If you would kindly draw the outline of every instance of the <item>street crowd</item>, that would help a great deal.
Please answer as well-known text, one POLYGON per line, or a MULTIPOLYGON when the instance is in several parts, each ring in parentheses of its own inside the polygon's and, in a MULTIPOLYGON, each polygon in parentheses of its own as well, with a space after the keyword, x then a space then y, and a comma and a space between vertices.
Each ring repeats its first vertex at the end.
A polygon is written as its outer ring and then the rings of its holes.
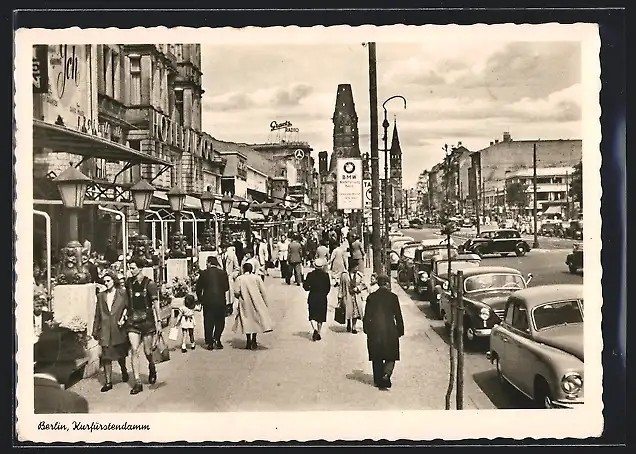
MULTIPOLYGON (((364 271, 367 257, 361 238, 343 224, 321 229, 305 229, 279 237, 275 242, 253 235, 247 243, 239 241, 227 244, 207 257, 205 269, 200 271, 191 292, 186 295, 171 322, 170 340, 181 338, 181 353, 196 349, 194 334, 196 312, 202 312, 205 349, 210 350, 223 350, 221 339, 229 315, 235 316, 231 331, 246 338, 245 349, 258 350, 257 335, 275 330, 275 322, 270 311, 270 297, 264 281, 273 278, 272 270, 278 269, 284 284, 302 286, 307 292, 307 310, 312 342, 322 341, 321 331, 328 315, 327 296, 333 291, 337 292, 338 303, 334 315, 335 322, 346 324, 347 333, 357 334, 359 321, 367 338, 368 357, 372 364, 374 385, 384 391, 392 386, 391 378, 396 361, 400 360, 399 339, 405 332, 398 298, 390 289, 390 276, 371 274, 368 281, 364 271), (312 266, 312 270, 305 275, 304 266, 312 266)), ((101 347, 101 364, 104 381, 101 392, 113 390, 113 362, 118 362, 123 383, 133 379, 130 395, 135 395, 143 391, 140 362, 147 363, 148 370, 147 383, 153 384, 157 382, 156 352, 163 339, 157 283, 142 273, 143 264, 134 260, 129 263, 127 278, 107 268, 95 278, 99 285, 92 334, 101 347), (128 372, 126 363, 129 356, 132 375, 128 372)), ((81 413, 89 411, 89 405, 84 398, 64 387, 69 368, 84 354, 74 344, 64 341, 64 334, 45 327, 48 315, 34 299, 34 322, 37 341, 34 346, 35 376, 35 413, 81 413)))

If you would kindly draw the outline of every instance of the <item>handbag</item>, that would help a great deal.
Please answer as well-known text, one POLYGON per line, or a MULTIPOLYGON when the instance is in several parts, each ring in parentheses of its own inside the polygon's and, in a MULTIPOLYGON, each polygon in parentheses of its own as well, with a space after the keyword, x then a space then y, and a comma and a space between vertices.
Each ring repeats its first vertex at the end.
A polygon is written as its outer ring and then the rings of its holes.
POLYGON ((178 329, 176 326, 171 328, 169 332, 169 337, 168 335, 169 340, 176 341, 178 338, 178 329))
POLYGON ((341 305, 340 305, 335 308, 334 318, 337 323, 341 324, 345 324, 345 320, 346 314, 345 307, 341 305))
POLYGON ((170 361, 170 352, 167 344, 164 339, 162 334, 158 332, 158 340, 156 348, 153 350, 152 355, 154 363, 157 364, 164 362, 170 361))

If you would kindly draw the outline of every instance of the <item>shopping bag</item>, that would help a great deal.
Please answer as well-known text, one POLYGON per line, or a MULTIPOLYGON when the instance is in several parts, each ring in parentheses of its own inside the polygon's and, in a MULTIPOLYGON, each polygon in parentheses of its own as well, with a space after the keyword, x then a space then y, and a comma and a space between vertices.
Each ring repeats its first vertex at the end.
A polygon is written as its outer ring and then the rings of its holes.
POLYGON ((345 322, 345 315, 346 317, 345 311, 345 307, 341 306, 336 306, 335 311, 334 318, 336 322, 340 324, 344 324, 345 322))
POLYGON ((171 360, 170 359, 170 352, 167 344, 164 339, 162 334, 158 332, 158 340, 156 348, 153 350, 152 354, 154 363, 157 364, 171 360))
POLYGON ((179 331, 177 327, 172 327, 169 332, 169 337, 168 335, 169 340, 174 341, 176 341, 178 338, 178 331, 179 331))

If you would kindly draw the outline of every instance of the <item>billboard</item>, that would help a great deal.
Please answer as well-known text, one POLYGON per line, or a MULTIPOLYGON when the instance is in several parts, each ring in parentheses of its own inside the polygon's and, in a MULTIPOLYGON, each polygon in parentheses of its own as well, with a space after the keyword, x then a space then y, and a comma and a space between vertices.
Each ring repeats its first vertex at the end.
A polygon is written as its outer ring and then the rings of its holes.
POLYGON ((337 161, 337 210, 362 210, 364 204, 362 162, 361 158, 339 158, 337 161))

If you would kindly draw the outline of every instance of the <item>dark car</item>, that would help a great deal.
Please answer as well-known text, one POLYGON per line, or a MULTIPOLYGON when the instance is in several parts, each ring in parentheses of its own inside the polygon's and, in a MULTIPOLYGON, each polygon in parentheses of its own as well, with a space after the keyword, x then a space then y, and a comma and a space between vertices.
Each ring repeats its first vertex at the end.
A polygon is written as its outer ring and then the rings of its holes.
POLYGON ((583 269, 583 244, 579 243, 575 243, 573 247, 572 253, 568 254, 565 262, 569 269, 570 273, 575 274, 579 269, 583 269))
POLYGON ((519 231, 514 229, 497 229, 484 231, 472 239, 468 239, 464 244, 459 247, 460 253, 473 253, 482 256, 490 254, 499 254, 503 257, 513 253, 520 257, 524 255, 531 250, 529 244, 521 238, 519 231))
POLYGON ((419 229, 423 228, 423 226, 424 222, 419 218, 414 218, 409 221, 410 223, 410 228, 419 229))
MULTIPOLYGON (((400 256, 400 261, 398 267, 398 282, 403 288, 408 289, 412 285, 416 286, 418 282, 416 278, 421 271, 425 271, 430 272, 431 264, 431 259, 436 255, 448 256, 448 247, 445 239, 434 239, 432 240, 425 240, 415 243, 409 243, 403 247, 400 256)), ((451 257, 457 254, 457 250, 451 239, 451 257)))
POLYGON ((579 220, 574 220, 570 222, 568 227, 564 231, 564 236, 567 238, 571 238, 577 240, 583 240, 583 222, 579 220))
MULTIPOLYGON (((433 264, 437 260, 444 260, 448 258, 449 250, 445 240, 424 240, 416 251, 413 266, 414 269, 412 277, 412 283, 416 292, 421 296, 427 294, 429 290, 428 285, 428 277, 432 275, 433 264)), ((450 256, 453 260, 458 254, 456 246, 451 241, 450 256)))
POLYGON ((519 270, 510 267, 492 266, 481 266, 473 268, 463 269, 463 282, 457 284, 457 273, 452 274, 450 281, 450 289, 447 283, 446 288, 436 289, 441 293, 440 302, 440 314, 448 331, 451 327, 451 293, 455 295, 459 284, 463 289, 463 298, 465 311, 463 321, 464 344, 468 347, 472 347, 479 338, 489 338, 492 328, 501 322, 508 297, 514 292, 526 288, 532 277, 530 273, 526 281, 519 270))
MULTIPOLYGON (((436 288, 444 289, 448 289, 448 269, 449 261, 446 257, 438 256, 433 258, 431 271, 430 275, 425 275, 421 273, 420 278, 427 286, 425 293, 432 309, 439 318, 441 318, 440 306, 439 302, 441 297, 440 293, 436 291, 436 288)), ((479 267, 481 263, 481 258, 475 254, 459 254, 450 259, 451 270, 451 274, 455 273, 459 270, 464 270, 468 268, 472 268, 479 267)))

